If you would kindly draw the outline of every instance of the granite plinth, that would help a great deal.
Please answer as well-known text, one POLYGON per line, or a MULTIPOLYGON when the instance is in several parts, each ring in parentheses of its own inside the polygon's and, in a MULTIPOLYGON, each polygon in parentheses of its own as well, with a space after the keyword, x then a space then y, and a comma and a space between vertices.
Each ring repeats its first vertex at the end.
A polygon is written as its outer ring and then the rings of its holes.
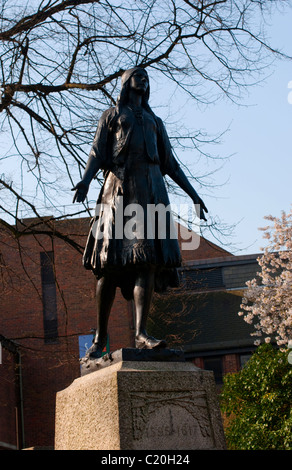
MULTIPOLYGON (((131 352, 121 350, 111 356, 115 358, 108 365, 77 379, 66 389, 57 393, 56 404, 55 449, 60 450, 162 450, 225 449, 225 441, 213 373, 199 369, 189 362, 185 361, 182 356, 169 353, 173 360, 159 360, 157 355, 146 353, 143 360, 126 360, 117 358, 136 357, 131 352), (151 354, 156 360, 149 360, 151 354)), ((164 350, 165 358, 168 353, 164 350)))

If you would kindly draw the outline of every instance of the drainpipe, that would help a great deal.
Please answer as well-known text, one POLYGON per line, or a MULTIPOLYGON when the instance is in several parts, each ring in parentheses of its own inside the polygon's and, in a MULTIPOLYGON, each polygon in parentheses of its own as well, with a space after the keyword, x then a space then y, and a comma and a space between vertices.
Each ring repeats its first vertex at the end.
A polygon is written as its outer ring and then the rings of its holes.
POLYGON ((21 444, 22 448, 25 448, 25 438, 24 421, 24 417, 23 396, 23 388, 22 367, 21 352, 17 349, 17 361, 19 376, 18 382, 19 388, 19 392, 20 412, 20 419, 21 439, 21 444))

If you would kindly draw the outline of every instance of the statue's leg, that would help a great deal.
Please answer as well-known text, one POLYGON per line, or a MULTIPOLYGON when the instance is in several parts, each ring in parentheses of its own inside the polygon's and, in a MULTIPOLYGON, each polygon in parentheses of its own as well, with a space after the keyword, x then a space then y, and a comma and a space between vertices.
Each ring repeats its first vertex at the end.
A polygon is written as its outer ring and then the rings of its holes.
POLYGON ((110 313, 115 296, 116 286, 108 276, 106 276, 98 280, 96 290, 97 318, 97 326, 95 338, 91 347, 87 352, 87 356, 93 358, 97 358, 101 357, 103 349, 106 345, 107 339, 107 335, 108 321, 110 313))
POLYGON ((146 331, 146 325, 154 290, 154 270, 151 270, 143 272, 137 274, 136 280, 133 293, 135 308, 135 318, 136 322, 135 329, 135 342, 136 348, 143 349, 150 349, 166 347, 165 341, 154 338, 148 335, 146 331))

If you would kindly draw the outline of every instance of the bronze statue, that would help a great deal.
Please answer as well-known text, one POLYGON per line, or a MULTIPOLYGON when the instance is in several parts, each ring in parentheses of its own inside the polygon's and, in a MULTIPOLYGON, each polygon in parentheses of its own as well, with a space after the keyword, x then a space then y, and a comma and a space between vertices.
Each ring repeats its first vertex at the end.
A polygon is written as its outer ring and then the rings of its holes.
POLYGON ((150 221, 147 217, 147 208, 160 204, 170 206, 163 176, 168 175, 188 194, 195 204, 200 205, 200 218, 206 220, 204 212, 208 212, 202 200, 189 182, 173 155, 168 137, 162 121, 153 112, 148 103, 150 92, 148 73, 142 68, 136 67, 124 72, 121 82, 121 90, 116 106, 104 112, 99 122, 83 178, 73 189, 75 193, 73 201, 82 202, 86 197, 90 183, 99 170, 103 170, 104 182, 98 198, 96 214, 92 222, 83 258, 84 267, 93 271, 97 278, 97 329, 93 344, 86 354, 90 358, 99 358, 106 344, 108 319, 115 296, 116 287, 120 286, 123 296, 128 300, 133 299, 135 307, 135 342, 136 348, 152 349, 166 347, 166 342, 147 335, 146 324, 153 293, 165 290, 169 286, 178 286, 177 268, 181 265, 181 259, 178 241, 170 236, 171 216, 166 219, 166 237, 158 237, 157 232, 157 218, 154 222, 154 235, 148 238, 145 234, 150 221), (122 199, 124 208, 137 204, 143 209, 144 236, 117 236, 121 223, 124 228, 129 218, 129 213, 118 218, 118 210, 122 199))

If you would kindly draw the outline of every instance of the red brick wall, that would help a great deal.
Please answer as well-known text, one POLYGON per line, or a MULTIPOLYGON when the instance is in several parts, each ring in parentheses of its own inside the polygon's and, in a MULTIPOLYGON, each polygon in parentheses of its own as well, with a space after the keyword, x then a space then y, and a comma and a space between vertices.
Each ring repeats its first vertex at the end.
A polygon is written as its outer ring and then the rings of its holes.
POLYGON ((239 369, 239 360, 238 355, 234 354, 224 355, 223 366, 223 374, 232 373, 237 372, 239 369))
POLYGON ((204 363, 203 358, 199 357, 195 358, 192 361, 196 367, 203 369, 204 367, 204 363))
POLYGON ((17 386, 17 373, 14 354, 2 347, 2 351, 0 369, 0 449, 11 449, 18 447, 18 427, 20 406, 17 386))
MULTIPOLYGON (((232 256, 232 254, 218 246, 206 239, 202 237, 199 238, 195 235, 194 241, 194 245, 198 245, 192 249, 185 249, 181 250, 183 262, 206 259, 215 258, 219 258, 228 256, 232 256)), ((188 231, 184 226, 179 226, 177 230, 179 243, 181 247, 183 242, 185 244, 185 248, 188 248, 189 242, 193 239, 188 235, 188 231)))
MULTIPOLYGON (((19 343, 22 360, 25 447, 38 446, 52 446, 54 439, 54 413, 56 392, 69 386, 80 374, 78 336, 88 334, 96 326, 95 301, 95 291, 96 281, 92 273, 82 267, 82 254, 63 240, 57 237, 52 241, 48 236, 41 234, 36 237, 23 235, 17 242, 6 231, 0 231, 0 239, 3 259, 7 266, 2 272, 2 282, 0 286, 1 304, 1 334, 19 343), (57 290, 58 341, 52 345, 44 343, 43 312, 41 288, 40 251, 54 251, 57 290)), ((130 304, 123 299, 118 290, 109 321, 110 350, 133 346, 133 318, 130 304)), ((0 439, 16 443, 11 418, 12 409, 15 405, 15 398, 10 391, 12 385, 11 370, 12 364, 1 365, 0 373, 4 374, 8 381, 0 381, 0 396, 4 412, 0 414, 0 428, 7 437, 0 435, 0 439)), ((73 235, 75 241, 84 247, 89 227, 87 218, 56 223, 56 230, 73 235)), ((201 238, 199 249, 181 252, 184 260, 199 259, 231 255, 201 238)))

